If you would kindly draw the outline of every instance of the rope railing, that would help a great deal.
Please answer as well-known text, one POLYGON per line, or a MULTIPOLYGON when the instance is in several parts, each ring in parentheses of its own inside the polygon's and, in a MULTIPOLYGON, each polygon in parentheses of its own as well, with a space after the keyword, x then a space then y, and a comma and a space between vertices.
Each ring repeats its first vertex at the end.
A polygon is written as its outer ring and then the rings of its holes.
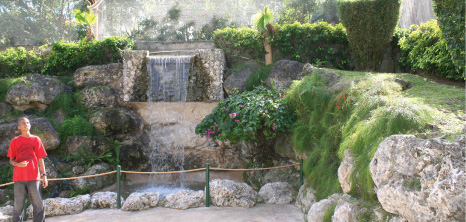
MULTIPOLYGON (((303 183, 303 161, 301 158, 300 163, 296 163, 289 165, 273 167, 262 168, 248 169, 236 169, 214 168, 210 168, 209 163, 206 163, 206 168, 201 168, 189 170, 174 171, 164 172, 145 172, 129 171, 125 171, 121 170, 121 166, 119 165, 117 166, 117 170, 104 173, 83 176, 64 178, 51 178, 47 181, 63 181, 68 180, 83 179, 97 177, 108 175, 116 173, 117 175, 117 208, 120 209, 121 207, 121 203, 120 192, 121 194, 120 185, 120 181, 121 173, 132 174, 145 174, 152 175, 186 173, 193 172, 206 171, 206 207, 209 207, 210 199, 209 201, 210 196, 209 185, 209 180, 210 171, 260 171, 287 168, 299 166, 300 168, 300 178, 301 186, 303 183)), ((14 184, 14 182, 8 182, 10 183, 0 184, 0 188, 14 184)))

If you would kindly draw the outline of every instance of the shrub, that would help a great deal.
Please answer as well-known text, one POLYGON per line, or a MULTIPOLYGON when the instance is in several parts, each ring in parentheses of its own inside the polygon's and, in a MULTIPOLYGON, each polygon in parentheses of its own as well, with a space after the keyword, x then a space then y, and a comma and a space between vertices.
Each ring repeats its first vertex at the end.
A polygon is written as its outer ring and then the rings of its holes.
POLYGON ((266 80, 270 75, 271 69, 272 69, 274 64, 270 64, 270 65, 263 66, 261 67, 255 72, 250 75, 246 81, 246 90, 249 91, 250 91, 259 86, 264 86, 264 84, 266 80))
POLYGON ((437 20, 433 20, 426 23, 422 23, 420 26, 414 25, 410 27, 410 33, 405 35, 400 39, 399 43, 401 50, 401 56, 398 62, 398 66, 404 69, 410 69, 414 71, 421 69, 428 73, 438 75, 450 79, 454 79, 458 80, 463 78, 464 66, 462 70, 460 71, 455 67, 454 62, 451 58, 450 51, 447 44, 442 37, 441 31, 437 24, 437 20))
POLYGON ((349 60, 350 56, 349 51, 349 46, 344 27, 340 24, 334 26, 324 22, 316 23, 312 23, 301 24, 296 22, 292 24, 276 25, 277 33, 273 36, 272 45, 280 51, 280 55, 284 58, 297 61, 304 63, 319 64, 325 64, 328 62, 338 69, 351 69, 349 60))
POLYGON ((456 68, 456 72, 461 73, 465 79, 464 73, 465 71, 465 38, 466 34, 465 29, 465 14, 466 2, 461 0, 434 0, 433 4, 434 10, 438 18, 438 23, 443 34, 443 37, 447 43, 448 48, 452 59, 452 61, 456 68))
POLYGON ((35 54, 34 50, 26 51, 25 47, 18 47, 17 49, 13 48, 9 48, 5 51, 0 53, 0 78, 13 77, 17 77, 33 73, 37 73, 40 72, 42 63, 41 62, 41 57, 35 54))
POLYGON ((391 40, 393 33, 398 21, 400 6, 400 0, 340 0, 337 5, 341 22, 346 29, 349 43, 355 57, 355 62, 357 70, 373 71, 379 66, 382 60, 384 52, 391 40))
POLYGON ((76 116, 72 118, 64 120, 61 125, 59 129, 60 140, 64 143, 65 143, 67 138, 71 136, 92 136, 94 132, 94 129, 91 123, 90 123, 84 118, 80 116, 76 116))
POLYGON ((355 171, 352 175, 352 186, 351 194, 367 200, 375 200, 374 186, 369 172, 369 164, 380 142, 390 135, 401 133, 410 133, 424 130, 426 125, 430 118, 426 108, 409 100, 402 98, 400 94, 401 86, 394 81, 383 77, 374 77, 350 86, 336 94, 328 92, 325 84, 321 80, 321 76, 317 71, 310 76, 306 76, 300 81, 293 84, 284 99, 291 104, 298 116, 293 134, 292 143, 294 148, 299 152, 309 154, 304 164, 304 171, 311 186, 316 189, 316 199, 323 199, 334 193, 341 192, 341 188, 338 180, 337 171, 345 150, 350 149, 355 157, 355 171))
POLYGON ((117 62, 121 62, 122 58, 122 52, 127 49, 131 49, 133 46, 132 40, 125 37, 115 37, 117 36, 99 40, 94 40, 87 42, 83 39, 77 43, 66 43, 63 41, 53 43, 51 47, 51 54, 46 58, 46 62, 42 71, 43 74, 52 75, 70 75, 74 73, 76 69, 90 65, 98 65, 117 62))
POLYGON ((50 105, 49 109, 47 111, 49 116, 53 116, 55 112, 55 111, 60 110, 65 114, 67 119, 76 116, 81 116, 85 118, 87 116, 86 114, 86 110, 85 108, 80 101, 78 94, 74 94, 70 92, 66 92, 61 94, 56 97, 55 98, 50 105))
POLYGON ((223 29, 217 30, 214 33, 213 40, 216 47, 224 50, 227 55, 236 55, 240 54, 243 56, 248 56, 254 59, 262 59, 265 55, 265 51, 260 39, 264 38, 263 34, 259 33, 257 30, 249 28, 239 28, 237 29, 228 27, 223 29))
POLYGON ((233 143, 241 141, 251 141, 265 154, 273 153, 272 142, 277 136, 282 135, 288 132, 294 122, 294 116, 293 111, 286 106, 282 101, 278 93, 263 87, 257 87, 256 89, 229 97, 225 100, 220 102, 213 110, 211 114, 207 115, 195 129, 196 134, 210 138, 223 141, 228 140, 233 143))

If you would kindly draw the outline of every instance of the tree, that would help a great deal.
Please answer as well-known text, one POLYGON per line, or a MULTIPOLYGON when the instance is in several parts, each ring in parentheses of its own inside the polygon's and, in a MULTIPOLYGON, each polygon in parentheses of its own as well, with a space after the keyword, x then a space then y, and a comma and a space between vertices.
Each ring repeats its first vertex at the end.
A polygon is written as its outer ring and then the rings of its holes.
POLYGON ((270 24, 273 20, 273 14, 266 5, 263 10, 265 11, 260 11, 256 13, 253 17, 253 22, 255 26, 258 30, 264 34, 265 38, 263 42, 266 53, 265 58, 265 65, 267 65, 272 64, 273 60, 272 53, 272 48, 268 40, 268 38, 272 36, 274 31, 274 27, 270 24))
POLYGON ((87 11, 87 12, 77 9, 73 11, 76 17, 76 21, 78 24, 82 24, 87 26, 88 28, 86 35, 87 40, 88 42, 96 38, 95 37, 95 36, 93 32, 92 33, 92 28, 91 26, 97 22, 97 15, 95 14, 91 11, 87 11))

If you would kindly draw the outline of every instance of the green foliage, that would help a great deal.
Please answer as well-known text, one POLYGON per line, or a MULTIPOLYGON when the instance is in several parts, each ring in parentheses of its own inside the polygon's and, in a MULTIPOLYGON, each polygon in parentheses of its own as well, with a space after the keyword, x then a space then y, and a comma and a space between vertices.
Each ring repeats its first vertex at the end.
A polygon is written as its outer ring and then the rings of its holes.
POLYGON ((5 99, 6 94, 8 90, 9 89, 13 86, 23 81, 25 81, 25 79, 24 77, 21 77, 17 78, 8 78, 0 79, 0 101, 4 101, 5 99))
POLYGON ((465 1, 451 0, 434 0, 433 4, 434 10, 437 16, 439 25, 443 33, 443 37, 447 43, 448 47, 452 60, 456 67, 456 71, 463 74, 463 78, 465 78, 464 71, 465 73, 465 51, 466 47, 465 42, 465 38, 466 34, 465 29, 465 13, 466 3, 465 1))
POLYGON ((427 122, 431 120, 430 115, 427 108, 412 101, 401 97, 401 86, 392 79, 387 79, 383 77, 373 77, 367 80, 354 84, 338 93, 334 94, 327 91, 327 87, 323 84, 321 75, 315 71, 311 76, 307 76, 301 81, 293 84, 284 99, 292 104, 299 117, 296 123, 292 141, 294 147, 297 151, 309 154, 304 165, 304 170, 310 184, 317 190, 316 199, 322 199, 341 190, 338 180, 337 171, 345 150, 350 149, 355 157, 355 164, 356 168, 352 176, 352 194, 367 200, 372 200, 376 198, 373 189, 373 184, 369 171, 369 164, 380 142, 385 138, 394 134, 419 132, 426 129, 427 122))
POLYGON ((35 73, 39 73, 42 65, 41 61, 41 57, 37 55, 33 50, 28 51, 23 47, 18 47, 17 49, 13 48, 9 48, 2 52, 0 52, 0 78, 13 77, 17 77, 22 76, 28 74, 35 73))
POLYGON ((0 184, 8 183, 12 181, 13 177, 13 167, 9 164, 4 164, 0 166, 0 184))
POLYGON ((253 23, 256 28, 260 31, 263 32, 267 30, 267 25, 271 23, 273 20, 274 19, 273 14, 268 7, 269 6, 265 6, 263 11, 260 11, 256 13, 253 17, 253 23))
POLYGON ((70 197, 74 197, 77 196, 91 193, 91 186, 89 183, 86 187, 81 189, 82 188, 76 187, 76 188, 72 186, 70 189, 71 189, 70 197))
POLYGON ((76 21, 77 23, 85 25, 90 26, 96 23, 97 21, 97 15, 92 12, 94 11, 82 11, 78 9, 77 9, 73 11, 74 16, 75 14, 76 21))
POLYGON ((433 20, 419 25, 414 25, 399 35, 401 36, 399 44, 402 51, 401 56, 398 62, 398 66, 404 69, 410 69, 415 71, 421 69, 427 73, 441 76, 445 78, 459 80, 464 78, 463 74, 464 72, 464 65, 459 68, 455 66, 454 62, 451 58, 451 50, 444 39, 436 20, 433 20))
MULTIPOLYGON (((340 24, 335 26, 323 22, 321 23, 311 23, 302 24, 296 23, 292 24, 276 25, 275 29, 276 31, 270 41, 271 45, 279 51, 274 58, 281 59, 287 59, 305 63, 320 64, 325 64, 330 63, 331 65, 340 69, 353 69, 350 65, 350 56, 349 45, 344 27, 340 24)), ((265 52, 261 41, 266 37, 254 29, 247 28, 233 29, 232 27, 214 31, 214 42, 217 47, 223 49, 229 58, 233 55, 239 55, 249 57, 253 59, 263 59, 265 52)))
POLYGON ((307 22, 311 20, 312 15, 313 15, 316 8, 317 2, 318 1, 300 0, 286 0, 284 1, 288 3, 284 9, 279 16, 278 19, 277 23, 282 24, 291 24, 295 22, 301 23, 302 24, 307 22))
MULTIPOLYGON (((207 115, 195 129, 196 134, 223 141, 228 140, 233 143, 241 141, 249 141, 254 142, 257 147, 262 148, 270 148, 270 142, 276 137, 288 132, 294 122, 294 116, 292 110, 287 107, 282 101, 278 93, 262 87, 258 87, 254 90, 229 97, 225 100, 220 102, 218 106, 214 108, 211 114, 207 115)), ((270 150, 262 150, 266 153, 270 150)))
POLYGON ((94 133, 94 129, 91 123, 90 123, 84 118, 80 116, 76 116, 72 118, 64 120, 61 125, 59 129, 60 140, 65 142, 66 140, 69 136, 92 136, 94 133))
POLYGON ((65 114, 67 119, 71 118, 75 116, 87 117, 86 109, 85 108, 80 101, 78 94, 74 94, 70 92, 66 92, 61 94, 56 97, 55 98, 50 105, 49 109, 47 110, 48 116, 53 116, 54 114, 57 110, 61 110, 65 114))
POLYGON ((327 209, 325 212, 325 213, 322 219, 323 222, 330 222, 332 221, 332 217, 334 214, 337 204, 338 203, 335 203, 333 204, 329 207, 327 209))
POLYGON ((250 91, 259 86, 264 86, 264 84, 266 80, 270 75, 271 69, 272 69, 274 64, 270 64, 270 65, 263 66, 259 68, 256 72, 252 73, 248 78, 246 82, 246 90, 249 91, 250 91))
POLYGON ((124 37, 110 37, 103 40, 93 40, 89 43, 84 40, 81 40, 77 43, 66 43, 63 41, 53 43, 51 47, 51 54, 46 58, 46 62, 42 71, 43 74, 50 75, 72 75, 78 68, 90 65, 100 65, 122 61, 122 52, 127 49, 131 49, 133 46, 132 40, 124 37))
POLYGON ((270 43, 275 47, 279 49, 280 54, 283 58, 306 63, 316 64, 329 62, 338 69, 351 69, 349 60, 350 56, 348 41, 346 37, 346 32, 344 28, 341 24, 334 26, 325 22, 300 24, 296 22, 292 24, 276 25, 277 32, 270 43))
POLYGON ((340 0, 337 5, 340 19, 342 23, 346 28, 348 40, 355 57, 356 68, 359 70, 372 71, 376 69, 380 64, 382 60, 384 52, 391 40, 393 33, 398 21, 401 2, 400 0, 340 0))
POLYGON ((263 46, 261 42, 264 36, 256 30, 249 28, 240 28, 236 29, 227 27, 227 28, 214 31, 214 35, 213 40, 216 47, 223 49, 225 53, 229 56, 241 54, 243 56, 248 56, 254 59, 261 59, 265 56, 265 51, 263 46))

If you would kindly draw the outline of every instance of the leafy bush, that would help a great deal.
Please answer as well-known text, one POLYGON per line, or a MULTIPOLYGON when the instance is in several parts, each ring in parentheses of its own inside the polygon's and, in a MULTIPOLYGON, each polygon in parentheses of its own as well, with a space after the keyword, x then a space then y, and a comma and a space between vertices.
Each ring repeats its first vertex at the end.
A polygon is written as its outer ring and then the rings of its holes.
POLYGON ((317 190, 316 199, 323 199, 334 193, 340 192, 341 188, 338 180, 337 171, 346 149, 350 149, 355 157, 355 171, 352 176, 352 186, 351 194, 367 200, 372 200, 376 199, 373 189, 373 184, 369 171, 369 164, 380 142, 389 135, 422 131, 430 119, 427 108, 401 97, 401 86, 392 79, 386 79, 382 77, 374 77, 350 86, 336 94, 328 92, 327 87, 321 80, 321 76, 317 71, 310 76, 306 76, 300 81, 293 84, 284 99, 290 103, 298 115, 292 141, 294 147, 298 152, 307 153, 308 157, 304 164, 304 171, 311 186, 317 190))
POLYGON ((408 33, 401 37, 399 44, 402 51, 400 59, 398 62, 398 66, 404 69, 410 69, 414 71, 421 69, 428 73, 438 75, 450 79, 454 79, 458 80, 463 78, 464 65, 460 71, 455 67, 454 62, 451 58, 450 51, 448 45, 443 38, 441 31, 437 24, 437 20, 433 20, 426 23, 422 23, 420 26, 414 25, 409 28, 408 33))
POLYGON ((261 42, 264 37, 263 34, 259 33, 257 30, 249 28, 240 28, 236 29, 227 27, 227 28, 216 30, 214 33, 213 40, 216 47, 223 49, 226 54, 230 56, 240 54, 244 56, 248 56, 254 59, 262 59, 265 55, 265 51, 263 46, 261 42))
POLYGON ((92 136, 94 132, 94 129, 91 123, 90 123, 84 118, 80 116, 76 116, 72 118, 64 120, 61 125, 59 129, 60 140, 66 143, 66 139, 71 136, 92 136))
POLYGON ((9 48, 5 51, 0 53, 0 78, 13 77, 17 77, 22 76, 27 74, 36 73, 40 72, 42 63, 41 62, 41 57, 37 55, 33 50, 28 51, 23 47, 18 47, 17 49, 13 48, 9 48))
POLYGON ((379 66, 382 60, 384 52, 391 40, 395 28, 397 24, 401 4, 399 0, 375 0, 371 1, 365 0, 340 0, 338 3, 338 10, 341 22, 346 29, 349 43, 355 57, 355 62, 357 70, 373 71, 379 66))
POLYGON ((350 57, 349 46, 344 27, 340 24, 334 26, 324 22, 316 23, 312 23, 301 24, 296 22, 292 24, 276 25, 277 33, 273 36, 272 45, 278 49, 281 56, 287 59, 293 60, 305 63, 318 64, 325 64, 329 62, 335 67, 339 69, 350 69, 350 57))
POLYGON ((196 134, 210 138, 223 141, 228 140, 233 143, 241 141, 251 141, 265 154, 270 154, 273 139, 288 132, 294 122, 295 116, 292 110, 287 107, 280 98, 278 93, 263 87, 258 87, 252 91, 245 92, 241 94, 232 96, 221 102, 213 110, 211 114, 207 115, 195 129, 196 134))
POLYGON ((273 68, 273 64, 268 65, 264 66, 261 67, 255 72, 250 75, 246 81, 246 90, 249 91, 250 91, 259 86, 263 86, 266 80, 270 75, 271 69, 273 68))
POLYGON ((63 41, 53 43, 51 47, 52 53, 46 58, 46 62, 42 71, 43 74, 52 75, 72 75, 78 68, 90 65, 98 65, 110 63, 119 62, 122 60, 122 50, 131 49, 133 46, 132 40, 125 37, 114 37, 110 37, 103 40, 94 40, 87 42, 83 39, 77 43, 66 43, 63 41))
POLYGON ((433 4, 434 10, 438 18, 438 23, 443 34, 443 37, 447 43, 448 47, 452 60, 452 61, 456 68, 456 72, 461 73, 464 79, 465 65, 465 38, 466 34, 465 29, 465 13, 466 3, 465 1, 449 0, 434 0, 433 4))

